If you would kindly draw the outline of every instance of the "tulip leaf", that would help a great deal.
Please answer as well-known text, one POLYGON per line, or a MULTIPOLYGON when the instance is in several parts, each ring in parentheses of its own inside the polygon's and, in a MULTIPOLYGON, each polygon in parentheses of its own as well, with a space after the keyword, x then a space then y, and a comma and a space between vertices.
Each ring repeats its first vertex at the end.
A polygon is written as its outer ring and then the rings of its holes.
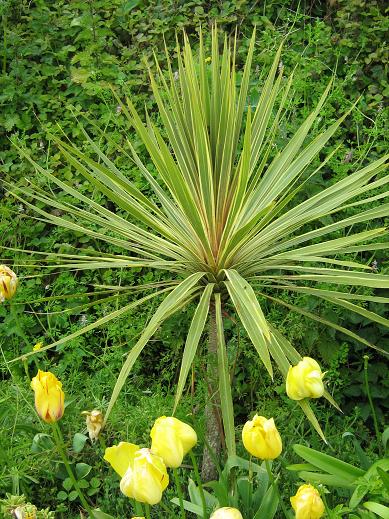
POLYGON ((256 484, 256 488, 252 496, 252 504, 255 511, 259 508, 268 489, 269 481, 269 477, 266 469, 261 466, 261 471, 257 473, 256 484))
MULTIPOLYGON (((185 509, 186 510, 193 513, 199 517, 203 517, 203 511, 201 506, 192 503, 186 500, 183 500, 183 505, 185 509)), ((174 504, 180 506, 180 502, 178 498, 174 498, 170 501, 174 504)))
POLYGON ((362 484, 357 486, 354 491, 351 497, 349 502, 349 506, 353 509, 357 507, 366 494, 368 493, 369 489, 366 481, 362 484))
POLYGON ((218 506, 221 507, 228 506, 230 497, 228 491, 228 482, 222 477, 217 481, 211 481, 206 483, 207 487, 211 488, 213 490, 216 497, 218 501, 218 506))
POLYGON ((105 513, 99 509, 95 509, 92 511, 95 519, 115 519, 114 517, 110 515, 105 513))
POLYGON ((239 502, 242 508, 246 510, 250 510, 250 502, 252 498, 252 487, 253 483, 248 476, 244 476, 246 477, 241 477, 237 479, 237 485, 238 491, 237 495, 239 496, 239 502))
POLYGON ((345 479, 341 477, 328 474, 324 474, 310 471, 306 470, 302 470, 299 474, 300 478, 309 483, 322 484, 328 486, 349 488, 351 489, 356 486, 352 483, 348 483, 345 479))
POLYGON ((227 479, 229 475, 231 470, 231 469, 237 467, 246 471, 251 470, 252 472, 259 473, 264 471, 264 468, 256 463, 251 461, 251 462, 247 460, 236 455, 230 455, 227 460, 224 468, 223 473, 227 479))
POLYGON ((365 474, 364 471, 354 466, 323 453, 302 445, 294 445, 293 448, 298 455, 321 470, 325 470, 329 474, 343 478, 348 482, 352 483, 357 479, 365 474))
POLYGON ((252 519, 262 519, 260 518, 272 519, 275 515, 278 507, 279 501, 278 494, 276 489, 274 485, 269 487, 264 497, 259 508, 252 519))
POLYGON ((381 439, 383 446, 386 452, 388 442, 389 440, 389 427, 387 428, 386 428, 382 434, 381 439))
POLYGON ((295 464, 289 465, 285 468, 288 470, 293 471, 304 471, 302 470, 309 471, 315 471, 316 469, 314 465, 306 463, 302 463, 300 464, 295 464))
POLYGON ((377 467, 377 473, 381 479, 387 491, 389 492, 389 474, 382 469, 381 467, 377 467))
POLYGON ((384 519, 389 519, 389 509, 388 507, 378 503, 374 502, 366 502, 362 504, 364 505, 363 506, 374 513, 380 517, 384 519))
MULTIPOLYGON (((191 478, 189 478, 188 491, 191 501, 194 504, 202 507, 201 495, 199 489, 191 478)), ((217 506, 218 502, 217 498, 208 492, 203 488, 204 498, 205 496, 206 506, 209 508, 213 508, 217 506)), ((201 508, 202 512, 200 517, 203 517, 203 509, 201 508)))

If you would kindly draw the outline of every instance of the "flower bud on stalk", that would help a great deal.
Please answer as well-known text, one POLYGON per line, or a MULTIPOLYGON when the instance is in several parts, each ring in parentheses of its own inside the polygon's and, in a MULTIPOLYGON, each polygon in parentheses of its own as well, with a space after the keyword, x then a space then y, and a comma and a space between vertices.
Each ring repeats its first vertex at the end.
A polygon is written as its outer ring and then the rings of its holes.
POLYGON ((62 418, 64 411, 64 394, 62 390, 62 383, 50 372, 45 372, 38 369, 38 374, 31 380, 31 387, 35 393, 35 407, 41 419, 48 423, 53 423, 62 418))
POLYGON ((228 507, 225 507, 215 510, 210 519, 243 519, 243 518, 239 510, 235 508, 228 507))
POLYGON ((169 479, 165 464, 161 458, 145 448, 141 449, 136 445, 125 442, 120 442, 119 445, 107 448, 105 452, 104 459, 108 461, 121 478, 120 484, 120 488, 123 494, 141 503, 146 503, 150 505, 154 505, 160 502, 164 491, 168 485, 169 479))
POLYGON ((152 440, 151 451, 162 458, 166 466, 170 468, 178 468, 182 463, 184 456, 197 444, 197 435, 193 428, 187 424, 173 417, 162 416, 156 420, 150 434, 152 440))
POLYGON ((10 299, 15 295, 18 283, 18 279, 16 275, 10 268, 5 265, 0 265, 0 303, 10 299))
POLYGON ((255 415, 251 421, 247 421, 242 430, 242 438, 244 446, 251 455, 263 460, 272 460, 278 457, 282 451, 282 441, 279 433, 277 429, 273 418, 267 419, 261 416, 255 415))
POLYGON ((294 510, 296 519, 319 519, 324 516, 325 507, 318 491, 310 484, 304 484, 299 487, 296 495, 290 498, 293 510, 294 510))
POLYGON ((304 357, 297 365, 289 368, 286 380, 286 390, 288 397, 294 400, 301 400, 307 398, 320 398, 324 393, 323 379, 324 375, 321 371, 319 364, 313 359, 309 357, 304 357))

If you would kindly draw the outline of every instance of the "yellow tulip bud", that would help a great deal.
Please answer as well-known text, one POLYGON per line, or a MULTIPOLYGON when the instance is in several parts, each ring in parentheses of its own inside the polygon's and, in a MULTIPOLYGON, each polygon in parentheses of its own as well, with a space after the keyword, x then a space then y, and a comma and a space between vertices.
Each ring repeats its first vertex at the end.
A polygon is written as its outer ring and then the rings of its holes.
POLYGON ((91 412, 87 411, 82 411, 84 412, 80 413, 86 416, 86 424, 90 440, 93 442, 97 439, 101 430, 103 423, 103 415, 101 411, 97 410, 92 410, 91 412))
POLYGON ((126 496, 134 499, 139 502, 154 505, 160 502, 162 497, 162 493, 168 485, 169 479, 165 465, 160 457, 154 454, 148 449, 143 448, 137 451, 134 458, 133 465, 130 465, 120 483, 120 489, 126 496))
POLYGON ((159 503, 162 497, 162 493, 168 485, 169 479, 165 465, 160 457, 154 454, 148 449, 141 449, 136 445, 125 442, 121 442, 118 446, 114 446, 106 449, 104 459, 109 462, 114 469, 121 477, 120 487, 123 494, 140 502, 152 505, 159 503))
POLYGON ((295 515, 296 519, 320 519, 324 515, 325 507, 318 491, 310 484, 305 484, 300 486, 295 496, 291 497, 290 499, 295 515))
POLYGON ((59 420, 63 416, 64 410, 64 394, 62 390, 62 383, 50 372, 44 372, 38 369, 38 374, 31 380, 31 387, 35 393, 35 406, 38 414, 46 423, 53 423, 59 420))
POLYGON ((279 433, 275 425, 273 418, 267 419, 264 417, 255 415, 251 421, 247 421, 242 430, 242 437, 243 443, 246 449, 251 455, 264 460, 272 460, 278 457, 282 451, 282 441, 279 433))
POLYGON ((145 517, 143 516, 141 517, 137 516, 135 517, 130 518, 133 519, 145 519, 145 517))
POLYGON ((18 283, 18 279, 16 275, 10 268, 5 265, 0 265, 0 303, 1 303, 12 298, 16 291, 18 283))
POLYGON ((309 357, 304 357, 297 365, 289 368, 286 380, 286 390, 288 397, 294 400, 301 400, 307 398, 320 398, 324 394, 323 376, 324 376, 318 363, 313 359, 309 357))
POLYGON ((166 466, 172 468, 177 468, 182 464, 183 458, 197 443, 197 435, 193 428, 179 420, 173 417, 168 417, 162 416, 156 420, 150 434, 152 440, 151 451, 162 458, 166 466))
POLYGON ((243 519, 243 518, 239 510, 235 508, 228 507, 225 507, 215 510, 210 519, 243 519))

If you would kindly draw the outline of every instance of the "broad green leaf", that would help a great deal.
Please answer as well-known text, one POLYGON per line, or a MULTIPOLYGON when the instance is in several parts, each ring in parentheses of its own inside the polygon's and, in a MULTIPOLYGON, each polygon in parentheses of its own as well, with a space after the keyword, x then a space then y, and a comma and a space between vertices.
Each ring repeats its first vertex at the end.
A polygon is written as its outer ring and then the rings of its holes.
MULTIPOLYGON (((184 509, 198 516, 199 517, 203 517, 203 514, 202 507, 199 505, 194 504, 189 501, 185 500, 183 500, 184 509)), ((180 506, 180 502, 178 498, 174 498, 170 500, 174 505, 180 506)))
POLYGON ((115 519, 114 517, 101 511, 100 509, 96 509, 92 510, 94 518, 97 519, 115 519))
POLYGON ((347 488, 351 489, 355 488, 355 483, 347 481, 342 477, 326 474, 304 470, 299 473, 299 477, 308 483, 319 484, 332 487, 341 488, 347 488))
POLYGON ((253 519, 262 519, 260 518, 272 519, 275 515, 278 508, 279 500, 278 493, 274 485, 270 486, 265 495, 259 508, 253 517, 253 519))
POLYGON ((302 445, 294 445, 293 448, 296 453, 305 460, 307 461, 321 470, 325 470, 329 474, 342 478, 351 483, 355 482, 355 480, 364 475, 364 471, 354 466, 323 453, 302 445))
POLYGON ((384 519, 389 519, 389 507, 386 506, 375 502, 369 501, 363 503, 363 506, 374 513, 380 517, 384 519))

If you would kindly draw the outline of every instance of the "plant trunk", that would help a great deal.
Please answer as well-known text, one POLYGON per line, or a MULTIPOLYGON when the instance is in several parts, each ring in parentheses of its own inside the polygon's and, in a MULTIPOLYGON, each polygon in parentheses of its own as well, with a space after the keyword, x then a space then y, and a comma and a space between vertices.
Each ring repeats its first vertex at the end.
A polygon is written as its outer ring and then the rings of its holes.
POLYGON ((220 402, 218 372, 217 361, 217 340, 216 317, 215 306, 211 302, 210 309, 209 336, 208 343, 207 370, 207 383, 208 387, 205 414, 206 429, 205 434, 206 445, 204 447, 201 475, 203 483, 217 478, 217 470, 214 462, 212 458, 214 457, 218 460, 220 456, 222 445, 223 432, 220 411, 220 402), (211 448, 213 456, 208 452, 211 448))

